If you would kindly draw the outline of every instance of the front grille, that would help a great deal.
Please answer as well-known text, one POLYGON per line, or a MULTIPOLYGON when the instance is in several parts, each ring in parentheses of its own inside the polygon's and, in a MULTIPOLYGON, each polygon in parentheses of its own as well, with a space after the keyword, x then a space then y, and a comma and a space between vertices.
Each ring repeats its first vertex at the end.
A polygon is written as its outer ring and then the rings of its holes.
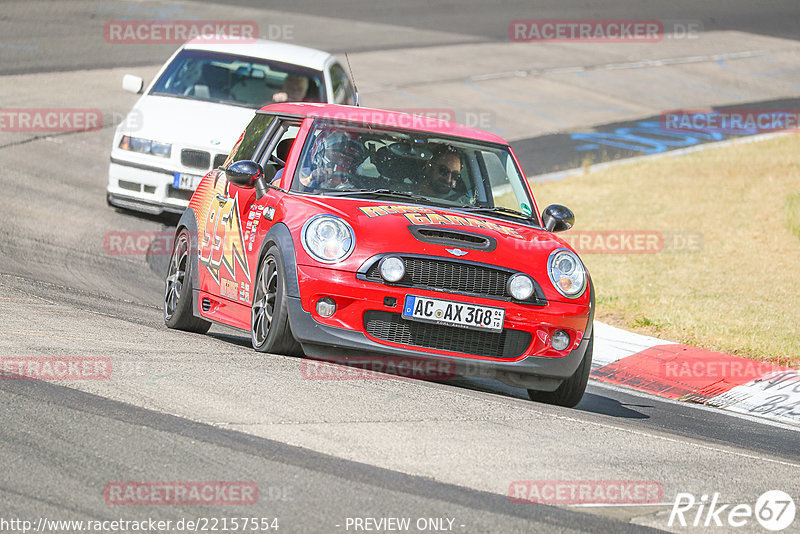
POLYGON ((381 311, 369 311, 365 313, 364 322, 366 331, 375 338, 391 342, 425 348, 443 350, 479 356, 502 358, 516 358, 523 354, 531 341, 531 333, 506 328, 501 332, 492 332, 437 325, 403 319, 400 314, 381 311))
MULTIPOLYGON (((410 257, 403 257, 406 269, 406 274, 401 283, 421 288, 473 294, 504 298, 506 294, 506 284, 512 273, 502 270, 465 263, 426 258, 410 257)), ((367 280, 378 282, 383 282, 378 269, 378 262, 375 262, 366 273, 367 280)))
POLYGON ((169 184, 167 193, 169 198, 184 200, 189 201, 193 195, 194 191, 190 190, 184 190, 175 188, 169 184))
POLYGON ((181 163, 185 166, 200 169, 208 169, 211 161, 209 152, 187 149, 183 149, 181 152, 181 163))
POLYGON ((214 157, 214 161, 213 168, 216 169, 222 167, 222 166, 227 158, 227 154, 218 154, 214 157))

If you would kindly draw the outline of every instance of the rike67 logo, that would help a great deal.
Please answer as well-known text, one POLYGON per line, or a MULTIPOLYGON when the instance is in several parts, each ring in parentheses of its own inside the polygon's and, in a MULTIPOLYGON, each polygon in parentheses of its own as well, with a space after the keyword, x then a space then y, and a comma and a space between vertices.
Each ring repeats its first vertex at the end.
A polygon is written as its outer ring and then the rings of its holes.
POLYGON ((771 490, 762 494, 756 501, 754 506, 748 503, 734 504, 721 504, 719 492, 711 496, 704 494, 698 500, 694 494, 681 492, 677 494, 668 521, 668 526, 695 527, 716 527, 737 528, 749 526, 746 531, 751 532, 753 527, 753 518, 765 529, 775 532, 781 531, 793 524, 796 513, 796 506, 791 496, 781 490, 771 490))

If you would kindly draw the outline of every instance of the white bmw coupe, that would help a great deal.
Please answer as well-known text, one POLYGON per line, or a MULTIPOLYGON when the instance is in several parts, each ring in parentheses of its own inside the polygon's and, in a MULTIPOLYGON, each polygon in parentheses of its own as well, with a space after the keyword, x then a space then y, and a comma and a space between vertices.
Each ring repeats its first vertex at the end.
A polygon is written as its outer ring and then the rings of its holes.
MULTIPOLYGON (((297 101, 354 104, 353 85, 345 70, 335 57, 323 51, 272 41, 258 40, 234 44, 210 44, 201 37, 184 43, 165 64, 115 132, 110 159, 107 201, 112 206, 154 214, 166 212, 182 213, 202 177, 210 170, 222 165, 241 132, 253 116, 253 110, 273 102, 297 101)), ((123 89, 136 93, 142 92, 143 79, 129 74, 123 78, 123 89)))

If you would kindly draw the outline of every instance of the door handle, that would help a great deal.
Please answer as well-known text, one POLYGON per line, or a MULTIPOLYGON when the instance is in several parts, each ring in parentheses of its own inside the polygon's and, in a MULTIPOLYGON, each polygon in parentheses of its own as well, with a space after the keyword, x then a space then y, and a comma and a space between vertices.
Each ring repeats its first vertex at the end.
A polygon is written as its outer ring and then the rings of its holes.
POLYGON ((226 197, 220 194, 216 194, 215 197, 218 202, 219 202, 220 206, 221 206, 225 205, 228 201, 229 199, 226 197))

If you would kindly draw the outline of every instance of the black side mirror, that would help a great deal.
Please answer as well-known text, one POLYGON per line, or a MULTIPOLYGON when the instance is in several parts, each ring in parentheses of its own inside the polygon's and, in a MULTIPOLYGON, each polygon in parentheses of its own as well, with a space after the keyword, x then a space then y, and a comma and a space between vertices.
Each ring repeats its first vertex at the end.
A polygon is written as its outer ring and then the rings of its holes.
POLYGON ((241 186, 248 187, 252 187, 259 178, 263 177, 264 173, 263 169, 257 162, 249 160, 242 160, 233 163, 225 169, 226 178, 231 183, 241 186))
POLYGON ((552 232, 556 232, 568 230, 574 225, 574 214, 570 209, 562 205, 552 204, 545 209, 542 214, 542 219, 546 230, 552 232))

